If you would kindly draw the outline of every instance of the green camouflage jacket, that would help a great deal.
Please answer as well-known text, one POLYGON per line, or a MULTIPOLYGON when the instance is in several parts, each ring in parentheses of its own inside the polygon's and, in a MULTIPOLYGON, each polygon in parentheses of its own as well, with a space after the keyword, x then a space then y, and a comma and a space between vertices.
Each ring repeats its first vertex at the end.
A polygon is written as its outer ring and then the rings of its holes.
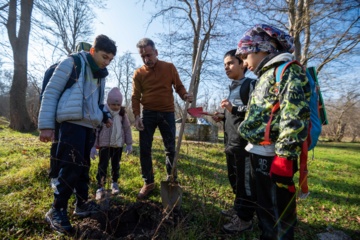
POLYGON ((276 86, 275 71, 277 66, 288 60, 289 54, 286 53, 276 56, 265 64, 258 73, 258 80, 249 102, 248 111, 243 122, 241 124, 238 129, 242 137, 254 145, 259 145, 264 139, 265 129, 269 120, 271 111, 275 103, 280 100, 280 108, 275 114, 271 123, 270 136, 271 142, 275 144, 275 154, 290 159, 297 159, 301 151, 301 146, 307 135, 307 126, 310 116, 310 110, 308 104, 310 97, 310 87, 304 71, 298 65, 293 64, 287 68, 280 83, 279 95, 275 93, 278 88, 276 86))

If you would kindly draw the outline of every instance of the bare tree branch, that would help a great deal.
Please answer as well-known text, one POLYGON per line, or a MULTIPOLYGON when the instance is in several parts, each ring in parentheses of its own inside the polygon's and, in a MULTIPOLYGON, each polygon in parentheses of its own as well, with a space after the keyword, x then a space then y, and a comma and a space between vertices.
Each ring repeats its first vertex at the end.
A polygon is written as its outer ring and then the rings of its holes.
MULTIPOLYGON (((221 64, 221 56, 227 51, 236 47, 234 38, 234 44, 230 44, 226 49, 216 49, 215 44, 224 47, 225 42, 234 34, 234 28, 228 27, 236 22, 241 24, 242 21, 234 21, 241 19, 238 13, 241 9, 240 1, 235 1, 227 0, 223 1, 219 0, 213 1, 185 0, 179 1, 173 0, 169 1, 159 0, 143 0, 144 5, 147 2, 155 4, 160 10, 153 14, 149 25, 157 18, 162 17, 172 31, 161 34, 162 44, 165 50, 163 54, 174 62, 179 71, 180 75, 190 78, 191 72, 197 53, 200 40, 204 40, 204 47, 200 63, 200 70, 193 87, 195 99, 199 88, 200 82, 208 78, 214 80, 216 75, 220 75, 219 70, 211 67, 211 63, 221 64), (204 65, 205 61, 208 64, 204 65), (205 68, 209 69, 206 72, 205 68)), ((196 101, 193 101, 192 106, 196 106, 196 101)))

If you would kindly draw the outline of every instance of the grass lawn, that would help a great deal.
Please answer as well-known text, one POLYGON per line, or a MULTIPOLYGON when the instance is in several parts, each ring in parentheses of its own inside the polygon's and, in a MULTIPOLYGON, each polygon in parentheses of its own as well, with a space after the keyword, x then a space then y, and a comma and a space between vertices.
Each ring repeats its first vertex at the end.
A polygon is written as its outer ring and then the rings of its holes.
MULTIPOLYGON (((67 237, 57 235, 44 222, 43 218, 52 201, 52 193, 47 176, 49 165, 49 153, 50 143, 41 143, 38 139, 38 133, 26 134, 13 131, 6 127, 7 123, 3 121, 0 125, 0 239, 58 239, 67 237)), ((315 158, 309 160, 309 180, 310 196, 304 200, 298 200, 298 213, 299 223, 296 229, 296 240, 317 239, 316 234, 326 232, 328 228, 343 231, 353 239, 360 239, 360 177, 359 173, 360 167, 359 157, 360 153, 360 143, 319 143, 315 150, 315 158)), ((168 239, 253 239, 258 237, 260 232, 256 226, 252 232, 235 235, 224 235, 221 231, 222 225, 226 223, 226 219, 220 216, 220 210, 231 206, 234 197, 230 189, 227 176, 225 157, 222 143, 187 142, 183 140, 178 167, 178 176, 184 191, 182 201, 182 221, 177 225, 166 229, 168 239)), ((127 206, 136 202, 136 196, 143 183, 140 174, 138 139, 138 132, 133 130, 134 144, 134 153, 128 156, 124 154, 121 163, 120 179, 121 197, 112 199, 122 205, 127 206)), ((157 132, 153 146, 153 158, 155 177, 157 188, 147 202, 161 205, 160 190, 160 181, 166 178, 162 140, 157 132)), ((94 160, 90 170, 91 174, 90 195, 93 198, 96 190, 96 174, 98 161, 94 160)), ((81 224, 81 220, 70 219, 73 224, 81 224)))

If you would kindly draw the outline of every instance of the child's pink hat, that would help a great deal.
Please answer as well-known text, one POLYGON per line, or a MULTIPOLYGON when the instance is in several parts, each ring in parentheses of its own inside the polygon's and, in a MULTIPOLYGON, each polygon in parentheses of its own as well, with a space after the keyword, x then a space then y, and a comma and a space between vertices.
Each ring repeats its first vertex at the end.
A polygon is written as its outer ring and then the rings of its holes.
POLYGON ((108 94, 107 100, 107 104, 117 104, 122 105, 122 101, 123 97, 119 89, 120 88, 115 87, 111 89, 108 94))

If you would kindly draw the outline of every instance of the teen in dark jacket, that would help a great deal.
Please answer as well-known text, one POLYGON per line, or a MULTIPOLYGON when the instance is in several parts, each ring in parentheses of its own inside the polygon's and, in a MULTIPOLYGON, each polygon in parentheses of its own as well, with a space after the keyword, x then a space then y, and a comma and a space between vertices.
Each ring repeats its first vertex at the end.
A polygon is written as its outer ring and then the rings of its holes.
POLYGON ((251 172, 251 167, 249 153, 244 149, 248 142, 240 136, 237 130, 240 124, 244 119, 247 108, 247 104, 256 80, 245 77, 246 68, 241 60, 235 56, 236 48, 226 53, 224 57, 224 68, 227 75, 232 82, 229 88, 229 94, 228 98, 221 101, 221 107, 225 109, 224 115, 215 113, 214 121, 224 120, 224 140, 229 182, 235 195, 233 208, 226 210, 222 210, 221 213, 226 216, 231 218, 231 222, 224 225, 223 230, 229 233, 241 232, 252 228, 252 221, 255 210, 254 206, 255 202, 255 194, 253 174, 251 172))

